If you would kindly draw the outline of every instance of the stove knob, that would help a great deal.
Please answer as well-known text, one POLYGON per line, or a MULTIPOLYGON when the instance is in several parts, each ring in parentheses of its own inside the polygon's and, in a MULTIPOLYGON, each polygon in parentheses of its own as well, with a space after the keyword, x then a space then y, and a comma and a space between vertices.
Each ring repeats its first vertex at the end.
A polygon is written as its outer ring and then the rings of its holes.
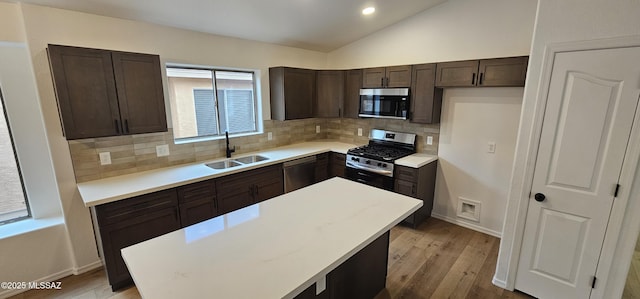
POLYGON ((368 160, 364 163, 369 164, 371 164, 371 162, 372 161, 368 160))
POLYGON ((359 158, 353 157, 350 159, 353 161, 359 162, 359 158))
POLYGON ((377 163, 377 166, 380 167, 382 166, 382 163, 377 163))
POLYGON ((387 166, 386 162, 385 164, 382 164, 383 169, 384 168, 388 167, 387 166))

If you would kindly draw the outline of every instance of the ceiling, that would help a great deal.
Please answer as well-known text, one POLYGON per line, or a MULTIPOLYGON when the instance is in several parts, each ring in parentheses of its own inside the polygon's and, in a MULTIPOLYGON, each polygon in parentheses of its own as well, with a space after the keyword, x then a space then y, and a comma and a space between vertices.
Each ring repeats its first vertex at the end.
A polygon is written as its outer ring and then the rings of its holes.
POLYGON ((15 0, 21 2, 125 19, 136 20, 185 29, 225 36, 229 36, 325 52, 336 49, 366 36, 383 28, 442 3, 448 0, 182 0, 178 1, 172 0, 15 0), (367 16, 361 14, 362 9, 368 6, 376 6, 375 14, 367 16))

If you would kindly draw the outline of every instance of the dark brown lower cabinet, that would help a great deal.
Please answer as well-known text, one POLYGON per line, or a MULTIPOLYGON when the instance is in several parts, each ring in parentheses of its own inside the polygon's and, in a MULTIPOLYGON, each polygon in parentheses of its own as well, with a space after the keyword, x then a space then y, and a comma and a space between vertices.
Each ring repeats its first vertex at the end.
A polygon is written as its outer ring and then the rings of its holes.
POLYGON ((217 179, 216 183, 216 187, 218 194, 218 208, 221 215, 250 205, 282 194, 284 193, 284 185, 282 169, 282 165, 278 164, 257 169, 234 174, 217 179))
POLYGON ((181 227, 178 206, 177 194, 175 189, 170 189, 140 196, 125 200, 97 206, 95 210, 99 231, 108 278, 113 290, 132 284, 132 279, 120 254, 121 249, 138 243, 176 230, 181 227))
POLYGON ((329 153, 324 153, 316 155, 316 165, 315 178, 315 182, 320 182, 325 180, 329 178, 329 153))
POLYGON ((329 173, 330 177, 334 177, 337 176, 343 178, 345 178, 346 156, 345 154, 338 153, 334 152, 330 152, 330 163, 329 167, 330 169, 329 173))
POLYGON ((329 273, 326 278, 326 289, 316 296, 316 285, 314 284, 295 297, 297 299, 317 298, 328 299, 369 299, 373 298, 381 291, 385 288, 386 282, 389 244, 389 232, 386 232, 346 261, 329 273))
POLYGON ((435 187, 435 182, 437 166, 437 160, 430 163, 419 168, 412 168, 399 165, 395 166, 395 175, 394 192, 398 193, 419 199, 423 201, 423 206, 403 221, 405 223, 415 227, 425 220, 426 218, 430 217, 432 211, 435 187))
POLYGON ((200 182, 178 187, 177 189, 179 201, 180 218, 182 227, 185 227, 214 217, 218 215, 216 201, 216 197, 215 180, 208 180, 206 181, 200 182))
POLYGON ((283 194, 283 186, 282 165, 279 164, 247 171, 213 180, 208 180, 96 206, 93 210, 97 228, 98 241, 110 284, 114 291, 133 284, 133 282, 120 253, 121 249, 144 241, 252 204, 283 194))

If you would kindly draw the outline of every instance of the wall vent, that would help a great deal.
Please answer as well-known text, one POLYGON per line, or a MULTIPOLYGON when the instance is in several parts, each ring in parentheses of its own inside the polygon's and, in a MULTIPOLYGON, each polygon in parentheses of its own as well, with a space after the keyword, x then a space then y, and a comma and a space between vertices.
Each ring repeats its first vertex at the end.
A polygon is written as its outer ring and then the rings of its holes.
POLYGON ((477 222, 479 222, 480 218, 481 202, 461 197, 458 198, 457 215, 458 217, 477 222))

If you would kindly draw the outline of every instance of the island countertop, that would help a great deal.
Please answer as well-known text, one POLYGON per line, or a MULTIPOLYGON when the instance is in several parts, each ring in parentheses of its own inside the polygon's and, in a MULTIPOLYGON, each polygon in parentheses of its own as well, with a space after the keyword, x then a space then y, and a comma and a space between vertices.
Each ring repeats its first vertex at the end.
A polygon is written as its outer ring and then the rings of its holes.
MULTIPOLYGON (((252 155, 261 155, 269 158, 268 160, 226 169, 212 169, 204 164, 213 161, 199 162, 168 167, 81 183, 77 184, 78 191, 86 207, 90 207, 153 192, 228 175, 239 172, 266 166, 331 151, 346 154, 348 150, 357 145, 347 143, 331 141, 313 141, 284 146, 257 152, 244 154, 232 157, 237 158, 252 155)), ((396 164, 409 167, 418 168, 433 161, 437 160, 437 156, 422 154, 418 153, 396 160, 396 164)), ((225 160, 219 159, 214 161, 225 160)))
POLYGON ((423 202, 409 197, 339 178, 333 178, 221 216, 167 234, 123 249, 122 255, 138 289, 144 298, 291 298, 323 278, 331 271, 419 208, 423 202))

